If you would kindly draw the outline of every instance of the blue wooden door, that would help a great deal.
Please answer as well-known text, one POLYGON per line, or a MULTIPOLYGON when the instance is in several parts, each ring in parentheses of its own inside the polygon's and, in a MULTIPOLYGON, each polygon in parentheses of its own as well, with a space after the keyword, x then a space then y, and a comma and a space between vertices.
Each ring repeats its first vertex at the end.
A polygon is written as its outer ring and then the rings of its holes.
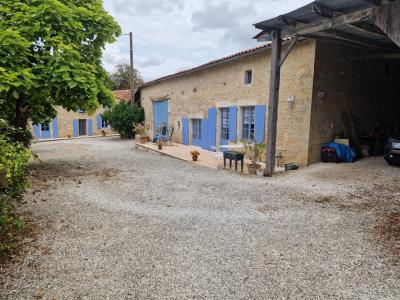
POLYGON ((182 143, 185 145, 189 145, 189 120, 188 118, 184 118, 182 121, 182 143))
POLYGON ((51 138, 50 129, 50 125, 49 123, 45 123, 40 125, 41 129, 41 138, 44 139, 49 139, 51 138))
POLYGON ((165 124, 168 125, 168 101, 156 101, 158 102, 153 102, 153 120, 154 130, 157 130, 161 124, 165 124))

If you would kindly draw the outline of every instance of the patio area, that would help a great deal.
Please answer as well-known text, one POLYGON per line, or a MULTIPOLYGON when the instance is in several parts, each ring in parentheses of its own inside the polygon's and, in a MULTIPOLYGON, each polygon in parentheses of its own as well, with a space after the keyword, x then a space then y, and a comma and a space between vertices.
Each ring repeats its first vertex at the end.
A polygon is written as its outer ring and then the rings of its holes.
MULTIPOLYGON (((136 148, 138 149, 152 152, 156 154, 168 156, 185 161, 186 161, 202 166, 213 169, 226 169, 229 170, 229 160, 227 160, 227 167, 225 168, 223 158, 223 152, 219 151, 216 152, 205 150, 200 147, 195 146, 191 145, 185 145, 177 143, 173 143, 163 144, 162 150, 158 150, 157 144, 151 143, 149 142, 144 144, 138 143, 135 144, 136 148), (198 151, 200 154, 197 162, 193 161, 190 152, 195 150, 198 151)), ((243 174, 248 174, 247 166, 250 162, 250 160, 246 159, 244 161, 243 174)), ((284 171, 284 168, 280 167, 276 167, 274 172, 279 173, 284 171)), ((260 163, 261 169, 265 169, 265 163, 260 163)), ((232 171, 235 171, 234 162, 232 162, 232 171)), ((240 174, 240 162, 238 162, 238 171, 240 174)), ((261 170, 258 174, 258 176, 262 176, 261 170)), ((237 146, 235 149, 231 149, 237 151, 237 146)))

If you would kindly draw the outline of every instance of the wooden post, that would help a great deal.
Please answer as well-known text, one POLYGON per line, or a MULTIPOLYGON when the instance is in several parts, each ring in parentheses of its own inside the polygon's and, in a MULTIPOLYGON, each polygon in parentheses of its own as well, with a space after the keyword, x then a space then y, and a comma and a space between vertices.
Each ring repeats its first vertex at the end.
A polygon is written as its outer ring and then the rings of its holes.
POLYGON ((130 51, 130 65, 131 89, 131 105, 135 104, 134 103, 135 98, 134 94, 135 84, 134 72, 133 57, 133 37, 132 32, 129 33, 130 51))
POLYGON ((270 177, 274 174, 275 160, 276 147, 277 129, 277 122, 278 106, 279 98, 280 78, 280 74, 281 52, 282 44, 281 29, 274 29, 272 32, 272 47, 271 60, 270 81, 269 106, 268 106, 267 133, 266 165, 264 176, 270 177))

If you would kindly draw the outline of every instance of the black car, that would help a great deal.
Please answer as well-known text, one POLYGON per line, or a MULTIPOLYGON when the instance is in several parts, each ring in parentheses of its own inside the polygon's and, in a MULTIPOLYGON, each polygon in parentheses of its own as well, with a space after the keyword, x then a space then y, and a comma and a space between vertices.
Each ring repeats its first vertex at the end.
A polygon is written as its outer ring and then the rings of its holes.
POLYGON ((384 153, 384 157, 386 161, 390 164, 395 165, 400 165, 400 139, 396 138, 389 138, 388 142, 386 144, 384 153))

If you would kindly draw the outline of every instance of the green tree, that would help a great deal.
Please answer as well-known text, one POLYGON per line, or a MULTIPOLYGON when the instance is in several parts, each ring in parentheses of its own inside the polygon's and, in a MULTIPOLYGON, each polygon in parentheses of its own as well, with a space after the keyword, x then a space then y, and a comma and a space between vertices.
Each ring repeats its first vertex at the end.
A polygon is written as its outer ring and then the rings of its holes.
MULTIPOLYGON (((126 64, 119 64, 116 66, 116 70, 114 73, 108 74, 108 78, 106 80, 106 85, 112 90, 119 90, 130 89, 131 87, 131 76, 130 65, 126 64)), ((133 74, 134 82, 134 86, 137 87, 143 84, 144 82, 139 71, 138 70, 134 68, 133 74)))
MULTIPOLYGON (((47 121, 55 116, 57 106, 61 106, 68 110, 76 111, 80 108, 90 111, 96 109, 100 103, 110 107, 113 103, 113 96, 104 83, 107 74, 101 65, 102 50, 107 43, 112 43, 120 33, 120 27, 110 15, 104 10, 102 0, 1 0, 0 12, 0 117, 4 118, 17 129, 27 129, 28 119, 35 123, 39 123, 47 121)), ((17 136, 15 140, 21 140, 23 136, 17 136)))
POLYGON ((124 102, 120 102, 110 109, 104 113, 104 117, 108 120, 112 128, 118 132, 119 132, 122 138, 134 138, 135 134, 133 130, 135 125, 144 121, 144 111, 142 107, 141 107, 124 102))

